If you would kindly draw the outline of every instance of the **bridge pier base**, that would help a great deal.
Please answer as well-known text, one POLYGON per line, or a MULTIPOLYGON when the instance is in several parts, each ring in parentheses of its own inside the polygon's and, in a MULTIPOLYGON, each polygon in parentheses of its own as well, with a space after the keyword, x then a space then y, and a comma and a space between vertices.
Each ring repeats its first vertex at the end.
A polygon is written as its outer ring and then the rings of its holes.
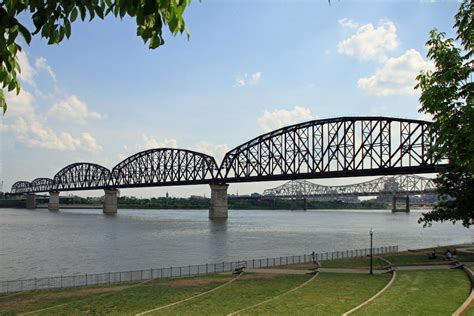
POLYGON ((116 214, 117 212, 117 196, 118 190, 116 189, 104 189, 105 195, 104 194, 103 207, 103 214, 116 214))
POLYGON ((392 212, 410 212, 410 206, 409 197, 408 194, 405 198, 401 197, 393 196, 392 201, 392 212), (403 199, 405 202, 405 208, 403 209, 398 209, 397 206, 397 200, 400 200, 398 199, 403 199))
POLYGON ((36 207, 36 198, 34 193, 29 193, 27 194, 26 195, 26 209, 35 209, 36 207))
POLYGON ((209 209, 209 218, 228 218, 228 207, 227 190, 229 186, 228 184, 210 184, 211 192, 211 197, 209 209))
POLYGON ((50 196, 49 195, 48 210, 53 211, 58 211, 59 209, 59 194, 61 194, 57 191, 56 191, 49 192, 50 196))

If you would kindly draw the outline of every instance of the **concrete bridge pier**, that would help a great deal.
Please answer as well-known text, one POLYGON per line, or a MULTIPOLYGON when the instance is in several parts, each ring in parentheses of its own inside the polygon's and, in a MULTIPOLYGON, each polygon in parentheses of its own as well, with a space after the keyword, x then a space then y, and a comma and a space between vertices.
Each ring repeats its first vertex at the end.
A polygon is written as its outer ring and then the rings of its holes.
POLYGON ((36 207, 36 198, 34 193, 29 193, 27 194, 26 195, 26 209, 35 209, 36 207))
POLYGON ((213 219, 214 218, 228 218, 228 207, 227 190, 229 186, 228 184, 210 184, 211 192, 211 197, 209 209, 209 218, 213 219))
POLYGON ((103 207, 103 214, 116 214, 117 212, 117 200, 118 190, 116 189, 104 189, 105 195, 104 194, 103 207))
POLYGON ((59 209, 59 196, 60 192, 56 191, 49 192, 50 195, 49 198, 48 206, 48 210, 53 211, 58 211, 59 209))
POLYGON ((401 197, 393 196, 392 201, 392 212, 410 212, 410 206, 409 197, 408 195, 405 197, 401 197), (405 204, 405 208, 401 209, 398 209, 397 206, 397 200, 404 200, 405 204))

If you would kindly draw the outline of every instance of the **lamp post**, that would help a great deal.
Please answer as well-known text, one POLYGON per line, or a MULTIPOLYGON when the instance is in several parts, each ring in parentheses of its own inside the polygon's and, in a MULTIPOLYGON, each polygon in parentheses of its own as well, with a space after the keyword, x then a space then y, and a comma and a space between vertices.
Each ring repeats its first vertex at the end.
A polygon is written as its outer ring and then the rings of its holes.
POLYGON ((373 275, 373 251, 372 247, 373 243, 373 232, 371 227, 370 232, 370 275, 373 275))

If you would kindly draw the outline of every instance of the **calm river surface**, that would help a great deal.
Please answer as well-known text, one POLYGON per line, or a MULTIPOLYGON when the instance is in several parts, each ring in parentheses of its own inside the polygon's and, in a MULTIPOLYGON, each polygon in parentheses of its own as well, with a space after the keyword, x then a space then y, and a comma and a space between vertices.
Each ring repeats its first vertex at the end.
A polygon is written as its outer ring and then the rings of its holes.
POLYGON ((104 216, 101 210, 62 210, 56 213, 41 209, 34 210, 18 209, 0 209, 0 280, 76 274, 120 271, 218 262, 243 259, 292 255, 369 247, 369 228, 374 229, 374 246, 399 245, 400 249, 472 242, 473 236, 471 231, 461 226, 448 223, 434 225, 430 228, 424 228, 416 222, 421 212, 414 211, 409 214, 399 213, 393 214, 388 210, 373 211, 337 210, 300 211, 230 210, 228 221, 209 221, 207 210, 120 210, 116 216, 104 216))

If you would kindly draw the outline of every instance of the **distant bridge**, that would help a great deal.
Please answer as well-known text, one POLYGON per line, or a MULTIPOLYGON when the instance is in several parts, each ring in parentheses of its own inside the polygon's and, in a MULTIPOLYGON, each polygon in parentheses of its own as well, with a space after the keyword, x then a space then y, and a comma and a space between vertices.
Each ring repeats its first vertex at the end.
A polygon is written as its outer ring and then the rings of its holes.
POLYGON ((274 188, 265 190, 262 196, 283 198, 304 197, 304 198, 323 197, 356 196, 364 196, 387 195, 392 196, 414 194, 431 194, 436 192, 436 185, 432 179, 413 175, 401 175, 397 176, 386 176, 365 182, 347 185, 331 186, 326 186, 314 183, 304 180, 294 180, 274 188))
POLYGON ((51 192, 50 209, 57 209, 59 205, 58 195, 60 191, 71 191, 104 189, 106 193, 104 204, 104 212, 116 213, 117 189, 124 188, 205 184, 211 185, 211 198, 210 217, 227 217, 227 183, 282 180, 411 174, 432 173, 436 172, 438 166, 447 165, 445 160, 436 161, 426 156, 436 141, 430 133, 430 122, 386 117, 343 117, 330 119, 316 120, 285 127, 257 137, 229 151, 219 167, 213 157, 202 153, 183 149, 165 148, 150 149, 131 156, 118 164, 111 170, 97 164, 85 162, 75 163, 64 167, 52 178, 38 178, 31 182, 23 181, 16 182, 12 187, 11 193, 31 194, 29 207, 34 208, 34 193, 43 192, 51 192))

